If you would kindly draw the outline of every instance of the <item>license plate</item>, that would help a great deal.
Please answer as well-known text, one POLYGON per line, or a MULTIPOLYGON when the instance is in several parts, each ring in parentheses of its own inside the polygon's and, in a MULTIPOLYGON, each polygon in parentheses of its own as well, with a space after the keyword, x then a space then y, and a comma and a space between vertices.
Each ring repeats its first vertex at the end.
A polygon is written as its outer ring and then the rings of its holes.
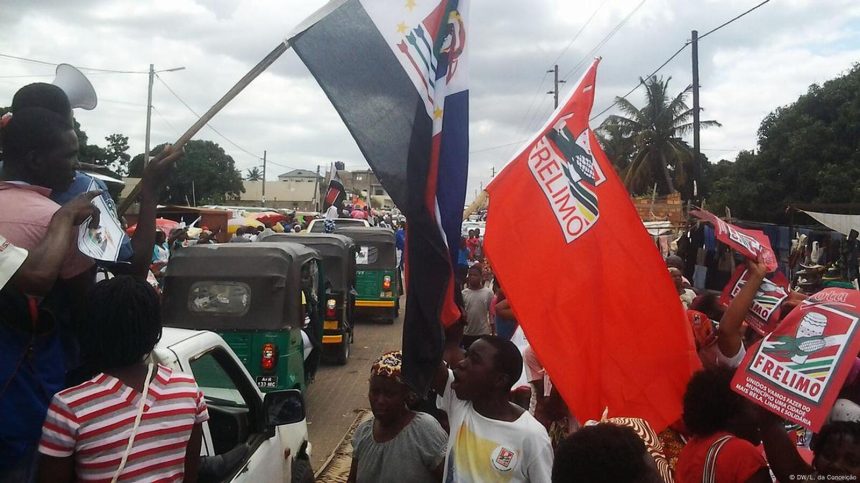
POLYGON ((338 321, 325 321, 324 324, 324 330, 338 330, 338 321))
POLYGON ((259 388, 276 388, 278 383, 278 376, 256 376, 256 382, 259 388))

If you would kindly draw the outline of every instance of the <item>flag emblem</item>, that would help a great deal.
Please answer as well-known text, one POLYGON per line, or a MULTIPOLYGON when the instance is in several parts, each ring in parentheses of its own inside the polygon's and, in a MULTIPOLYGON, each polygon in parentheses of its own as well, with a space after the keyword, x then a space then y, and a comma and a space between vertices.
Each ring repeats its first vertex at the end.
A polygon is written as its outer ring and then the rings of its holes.
POLYGON ((535 143, 529 155, 528 164, 532 174, 544 193, 554 212, 567 244, 572 242, 587 232, 599 219, 599 204, 595 189, 606 179, 599 165, 595 160, 591 150, 589 139, 589 129, 583 130, 578 136, 574 136, 566 122, 573 114, 561 118, 557 124, 535 143))

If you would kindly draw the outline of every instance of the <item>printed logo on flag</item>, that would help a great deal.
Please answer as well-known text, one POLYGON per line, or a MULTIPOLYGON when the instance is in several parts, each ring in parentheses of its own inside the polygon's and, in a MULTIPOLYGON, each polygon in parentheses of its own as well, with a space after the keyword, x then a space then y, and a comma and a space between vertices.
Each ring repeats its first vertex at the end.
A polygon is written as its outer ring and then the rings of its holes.
POLYGON ((762 245, 754 238, 738 231, 731 226, 725 223, 720 220, 728 234, 729 238, 739 244, 746 248, 751 252, 758 253, 762 251, 762 245))
POLYGON ((567 243, 572 242, 587 232, 599 219, 598 199, 595 189, 606 179, 591 151, 589 140, 589 130, 585 129, 577 136, 573 135, 565 122, 572 114, 560 119, 557 124, 533 144, 528 160, 528 167, 544 193, 555 215, 567 243))
POLYGON ((803 304, 807 309, 794 333, 768 336, 762 343, 761 348, 749 367, 751 372, 774 384, 811 402, 818 403, 825 392, 835 372, 834 367, 844 349, 845 343, 857 328, 858 317, 850 313, 842 311, 833 304, 824 304, 807 301, 803 304))

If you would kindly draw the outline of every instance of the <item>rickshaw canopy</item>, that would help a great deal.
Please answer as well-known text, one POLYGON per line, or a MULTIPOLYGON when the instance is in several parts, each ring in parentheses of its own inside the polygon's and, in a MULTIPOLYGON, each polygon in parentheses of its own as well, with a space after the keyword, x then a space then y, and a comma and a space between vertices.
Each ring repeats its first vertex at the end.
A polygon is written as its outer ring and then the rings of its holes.
POLYGON ((345 227, 336 229, 335 233, 349 237, 360 247, 356 262, 364 268, 375 269, 393 269, 397 264, 394 232, 390 229, 377 227, 345 227))
POLYGON ((241 244, 199 245, 179 250, 172 256, 166 272, 162 313, 164 326, 203 330, 278 330, 289 327, 302 328, 304 321, 302 300, 303 274, 302 268, 309 260, 321 260, 320 253, 302 244, 280 242, 241 244))
POLYGON ((278 233, 265 236, 259 241, 270 243, 299 243, 315 250, 323 257, 324 273, 326 281, 330 282, 333 290, 344 291, 354 282, 355 272, 355 258, 356 246, 352 239, 346 236, 337 234, 297 233, 278 233))

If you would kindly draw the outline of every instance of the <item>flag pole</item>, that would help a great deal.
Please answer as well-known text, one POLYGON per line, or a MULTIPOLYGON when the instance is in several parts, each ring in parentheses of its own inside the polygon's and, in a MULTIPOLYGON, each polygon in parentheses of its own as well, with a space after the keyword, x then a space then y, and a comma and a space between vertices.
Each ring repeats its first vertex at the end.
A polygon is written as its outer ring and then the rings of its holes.
MULTIPOLYGON (((243 77, 217 102, 190 127, 172 146, 176 149, 181 149, 193 136, 246 87, 291 47, 289 40, 285 40, 280 43, 263 59, 243 77)), ((128 197, 121 202, 118 211, 118 216, 122 216, 136 200, 141 190, 141 183, 138 183, 132 190, 128 197)), ((144 152, 145 157, 149 154, 144 152)))

